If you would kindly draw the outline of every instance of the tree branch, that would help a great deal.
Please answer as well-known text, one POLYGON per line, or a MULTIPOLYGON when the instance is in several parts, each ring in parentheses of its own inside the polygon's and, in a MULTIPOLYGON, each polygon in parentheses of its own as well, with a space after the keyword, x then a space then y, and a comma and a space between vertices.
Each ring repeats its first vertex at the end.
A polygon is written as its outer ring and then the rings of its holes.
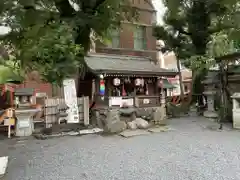
POLYGON ((193 34, 192 33, 185 31, 181 28, 175 29, 180 32, 178 33, 182 33, 181 34, 189 36, 193 34))
POLYGON ((79 5, 81 10, 85 13, 87 13, 93 15, 99 7, 100 6, 107 0, 82 0, 79 5))
POLYGON ((56 8, 57 8, 61 15, 61 17, 65 18, 72 17, 74 16, 76 12, 75 11, 73 7, 71 5, 68 0, 54 0, 56 8))
POLYGON ((107 0, 96 0, 96 2, 94 6, 93 5, 93 10, 97 10, 99 6, 100 6, 107 0))

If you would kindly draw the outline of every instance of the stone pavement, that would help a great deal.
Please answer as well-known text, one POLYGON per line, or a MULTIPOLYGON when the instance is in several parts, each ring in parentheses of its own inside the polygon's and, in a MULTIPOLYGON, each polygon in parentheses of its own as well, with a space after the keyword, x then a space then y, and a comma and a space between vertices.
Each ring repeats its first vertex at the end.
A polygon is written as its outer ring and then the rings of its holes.
POLYGON ((128 138, 123 138, 119 136, 111 136, 89 135, 78 137, 64 137, 46 140, 36 140, 32 139, 10 144, 8 153, 9 157, 9 165, 7 173, 3 180, 86 180, 84 179, 93 180, 194 180, 239 180, 240 174, 240 143, 239 132, 226 127, 222 131, 218 131, 216 126, 211 122, 204 119, 193 117, 170 120, 169 126, 175 130, 147 135, 128 138))

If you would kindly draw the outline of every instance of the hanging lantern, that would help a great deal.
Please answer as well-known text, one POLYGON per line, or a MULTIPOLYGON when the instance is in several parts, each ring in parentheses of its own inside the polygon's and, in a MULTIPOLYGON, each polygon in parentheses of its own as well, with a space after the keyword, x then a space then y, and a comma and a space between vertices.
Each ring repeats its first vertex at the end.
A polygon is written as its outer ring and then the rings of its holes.
POLYGON ((104 96, 105 94, 105 84, 104 80, 100 80, 100 95, 104 96))
POLYGON ((114 86, 119 86, 121 82, 119 78, 114 78, 113 81, 114 86))
POLYGON ((141 84, 141 79, 137 78, 135 81, 135 85, 138 86, 142 85, 141 84))

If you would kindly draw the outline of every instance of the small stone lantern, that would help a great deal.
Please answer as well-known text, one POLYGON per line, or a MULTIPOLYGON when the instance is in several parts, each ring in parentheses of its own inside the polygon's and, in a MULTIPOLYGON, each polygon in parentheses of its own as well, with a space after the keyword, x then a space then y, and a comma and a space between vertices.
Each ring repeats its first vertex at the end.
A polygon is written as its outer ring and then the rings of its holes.
POLYGON ((207 95, 207 109, 204 113, 204 117, 211 118, 217 118, 218 116, 217 112, 214 109, 214 97, 216 93, 215 85, 219 82, 215 80, 218 78, 216 77, 217 73, 216 71, 209 71, 207 77, 206 75, 206 79, 202 82, 204 85, 204 91, 203 93, 206 97, 207 95))

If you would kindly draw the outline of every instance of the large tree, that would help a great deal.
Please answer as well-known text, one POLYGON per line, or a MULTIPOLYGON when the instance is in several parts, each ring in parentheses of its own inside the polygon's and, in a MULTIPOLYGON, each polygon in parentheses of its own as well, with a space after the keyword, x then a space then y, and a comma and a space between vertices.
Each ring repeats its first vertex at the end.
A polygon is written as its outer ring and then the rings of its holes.
POLYGON ((239 4, 238 0, 231 0, 227 1, 223 0, 165 0, 163 1, 167 8, 164 18, 165 25, 156 27, 155 35, 160 39, 165 40, 169 48, 175 50, 180 58, 184 58, 189 57, 193 55, 205 55, 207 51, 207 47, 208 43, 212 40, 212 35, 224 31, 230 36, 234 34, 234 38, 240 38, 240 24, 238 20, 240 16, 240 11, 239 4))
POLYGON ((2 24, 12 27, 12 33, 19 33, 19 31, 25 31, 27 28, 41 24, 44 25, 56 20, 64 21, 68 23, 74 28, 75 32, 75 40, 76 44, 82 45, 86 52, 89 48, 90 44, 90 34, 92 29, 98 36, 103 36, 107 29, 118 26, 122 20, 128 19, 132 17, 136 12, 129 5, 127 0, 111 1, 113 0, 17 0, 0 0, 0 15, 2 24))
POLYGON ((21 67, 27 70, 38 70, 47 81, 53 82, 55 77, 58 83, 71 72, 73 73, 73 67, 81 67, 83 55, 86 54, 90 47, 92 34, 96 37, 104 37, 109 29, 113 28, 117 28, 122 20, 129 20, 137 14, 135 9, 130 7, 127 0, 121 0, 117 1, 109 0, 0 0, 0 24, 9 27, 10 31, 8 34, 1 37, 4 42, 14 54, 21 67))
MULTIPOLYGON (((168 49, 174 51, 178 59, 187 66, 192 68, 193 72, 202 72, 201 70, 205 71, 208 65, 208 48, 212 43, 217 36, 215 34, 222 33, 226 34, 228 38, 240 39, 240 24, 238 20, 240 16, 239 0, 227 0, 229 1, 221 0, 162 0, 167 8, 164 18, 165 24, 161 26, 155 27, 155 36, 159 39, 164 40, 166 44, 168 49)), ((201 87, 196 89, 201 90, 201 87)), ((198 82, 201 81, 201 77, 198 82)), ((200 93, 201 91, 197 92, 200 93)))

